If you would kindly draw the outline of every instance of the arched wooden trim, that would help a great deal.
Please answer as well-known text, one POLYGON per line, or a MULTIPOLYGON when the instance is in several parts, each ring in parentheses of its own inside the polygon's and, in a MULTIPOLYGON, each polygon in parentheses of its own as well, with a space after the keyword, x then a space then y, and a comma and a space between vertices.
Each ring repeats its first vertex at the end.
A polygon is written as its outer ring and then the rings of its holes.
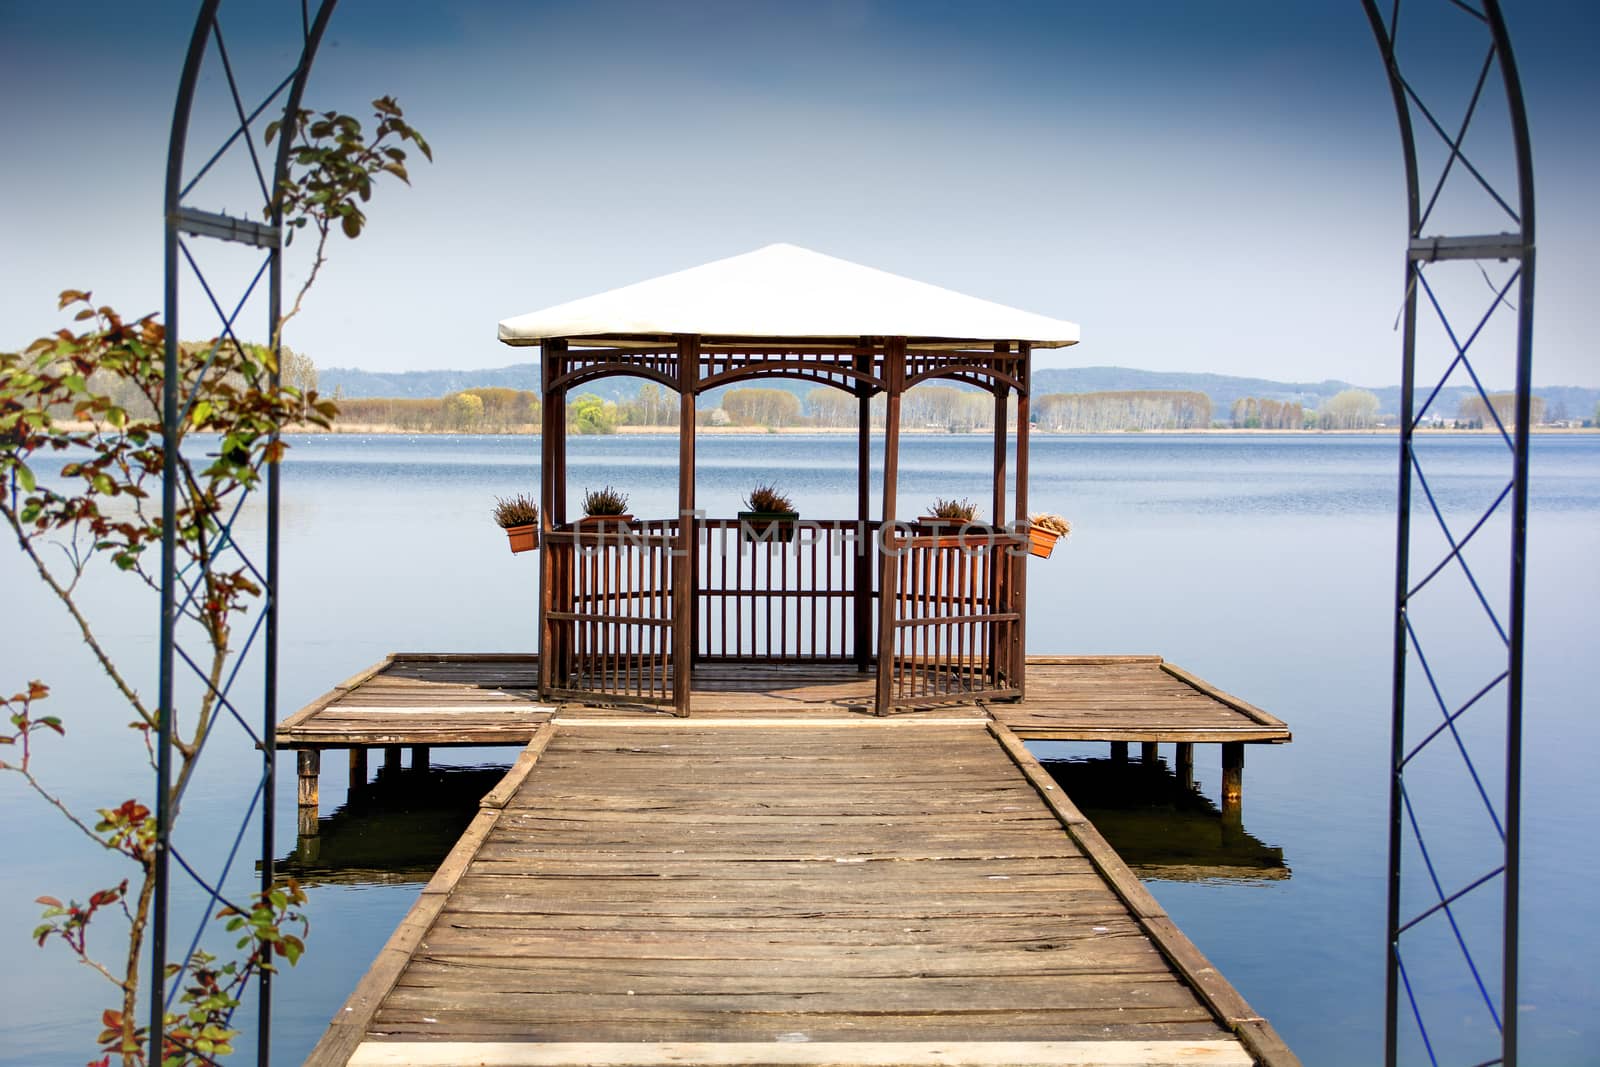
POLYGON ((903 387, 908 390, 916 385, 926 381, 942 378, 957 380, 966 380, 972 377, 986 377, 995 385, 1003 385, 1020 392, 1025 391, 1022 382, 1016 377, 983 365, 982 364, 944 366, 922 372, 908 379, 903 387))
POLYGON ((607 377, 625 377, 644 378, 662 385, 677 393, 680 383, 674 378, 659 371, 634 365, 601 365, 582 367, 555 378, 547 388, 546 393, 560 389, 567 389, 607 377))
POLYGON ((836 376, 868 385, 875 391, 883 391, 886 387, 880 378, 841 366, 819 366, 815 364, 761 363, 721 372, 699 380, 696 390, 700 392, 742 381, 764 378, 785 378, 830 386, 852 395, 857 395, 846 383, 830 379, 836 376))

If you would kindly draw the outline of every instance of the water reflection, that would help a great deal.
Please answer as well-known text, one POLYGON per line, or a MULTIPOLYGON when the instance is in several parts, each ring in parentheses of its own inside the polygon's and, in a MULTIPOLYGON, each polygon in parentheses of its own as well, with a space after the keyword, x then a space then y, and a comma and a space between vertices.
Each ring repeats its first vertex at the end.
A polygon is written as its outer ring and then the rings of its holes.
POLYGON ((1042 761, 1052 776, 1138 877, 1145 880, 1240 883, 1288 879, 1291 873, 1280 847, 1267 845, 1244 830, 1239 813, 1225 813, 1192 786, 1184 783, 1162 760, 1151 765, 1139 760, 1120 761, 1109 758, 1076 758, 1042 761))
POLYGON ((296 877, 304 886, 425 884, 476 815, 480 799, 505 776, 506 766, 483 767, 445 767, 419 772, 407 769, 391 774, 381 770, 367 787, 353 791, 345 804, 317 820, 317 835, 299 835, 295 849, 278 861, 278 872, 296 877))
MULTIPOLYGON (((1122 762, 1104 757, 1046 760, 1043 765, 1137 875, 1146 880, 1242 883, 1289 879, 1291 872, 1280 847, 1267 845, 1246 831, 1237 815, 1225 814, 1193 787, 1185 785, 1164 763, 1122 762)), ((278 871, 295 876, 304 885, 397 885, 426 883, 477 813, 479 800, 505 776, 505 766, 433 768, 421 773, 407 769, 391 774, 383 771, 339 808, 317 820, 317 834, 300 836, 293 851, 278 861, 278 871)))

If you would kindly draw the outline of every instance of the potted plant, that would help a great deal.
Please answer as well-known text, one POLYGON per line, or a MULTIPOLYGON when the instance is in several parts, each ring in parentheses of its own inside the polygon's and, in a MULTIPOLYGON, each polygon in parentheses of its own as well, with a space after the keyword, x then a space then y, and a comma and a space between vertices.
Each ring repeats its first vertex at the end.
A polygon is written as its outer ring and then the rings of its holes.
POLYGON ((919 523, 940 526, 964 526, 973 522, 976 511, 976 504, 967 499, 937 498, 933 504, 928 514, 919 518, 919 523))
POLYGON ((539 529, 539 505, 523 493, 507 498, 497 498, 493 510, 494 521, 507 532, 512 553, 521 553, 537 548, 539 529))
POLYGON ((584 516, 580 520, 580 525, 599 526, 611 525, 623 526, 634 517, 627 511, 628 499, 627 495, 608 485, 601 488, 586 491, 583 501, 584 516))
POLYGON ((1070 534, 1071 526, 1069 521, 1059 515, 1047 513, 1029 515, 1028 528, 1030 543, 1030 555, 1047 558, 1051 555, 1058 540, 1066 537, 1070 534))
POLYGON ((747 510, 737 513, 744 540, 755 541, 775 526, 778 540, 789 541, 794 537, 799 516, 794 507, 793 500, 769 483, 755 486, 744 500, 747 510))

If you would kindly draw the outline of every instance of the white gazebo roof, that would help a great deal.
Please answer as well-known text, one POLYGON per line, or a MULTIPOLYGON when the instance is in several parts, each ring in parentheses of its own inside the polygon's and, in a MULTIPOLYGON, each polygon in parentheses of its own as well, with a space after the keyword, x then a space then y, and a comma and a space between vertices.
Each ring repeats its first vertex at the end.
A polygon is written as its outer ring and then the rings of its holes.
POLYGON ((510 345, 534 345, 547 338, 631 338, 680 334, 735 338, 852 338, 871 336, 978 342, 1027 341, 1038 347, 1063 347, 1079 342, 1078 324, 1015 309, 787 244, 773 245, 499 322, 498 339, 510 345))

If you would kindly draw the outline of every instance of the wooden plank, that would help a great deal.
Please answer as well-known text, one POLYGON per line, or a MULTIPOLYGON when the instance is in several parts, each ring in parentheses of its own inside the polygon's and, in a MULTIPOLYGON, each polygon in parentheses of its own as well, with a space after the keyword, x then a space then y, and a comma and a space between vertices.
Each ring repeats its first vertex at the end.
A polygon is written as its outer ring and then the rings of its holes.
POLYGON ((390 656, 368 667, 335 686, 326 693, 281 721, 278 725, 278 731, 292 730, 339 700, 351 690, 367 679, 374 676, 387 667, 394 657, 390 656))
POLYGON ((426 715, 455 716, 477 714, 496 716, 527 714, 554 713, 559 706, 507 700, 488 703, 382 705, 349 703, 339 705, 338 712, 342 715, 358 713, 372 713, 376 715, 426 715))
POLYGON ((422 891, 426 894, 445 896, 455 890, 474 859, 478 850, 488 837, 501 815, 501 810, 494 808, 480 808, 478 813, 458 840, 422 891))
MULTIPOLYGON (((790 717, 782 718, 717 718, 701 717, 694 720, 695 727, 764 729, 771 728, 818 729, 825 728, 875 728, 884 724, 865 718, 790 717)), ((572 709, 565 709, 552 721, 559 726, 580 726, 586 729, 611 727, 629 729, 663 728, 669 730, 680 730, 684 727, 673 719, 655 718, 623 719, 592 718, 572 713, 572 709)), ((968 726, 983 725, 986 720, 980 717, 955 717, 947 715, 939 718, 927 717, 897 716, 891 720, 894 725, 909 727, 968 726)))
MULTIPOLYGON (((499 818, 499 809, 487 806, 481 810, 422 891, 418 899, 392 935, 306 1061, 312 1067, 330 1067, 346 1063, 363 1038, 384 997, 388 996, 447 902, 450 895, 499 818)), ((549 734, 553 734, 555 727, 545 724, 549 734)))
MULTIPOLYGON (((276 742, 285 747, 343 747, 348 745, 525 743, 532 735, 527 724, 558 714, 566 721, 590 717, 630 722, 661 713, 639 706, 548 705, 527 699, 537 679, 537 659, 523 654, 403 654, 388 658, 386 669, 354 676, 355 689, 327 694, 278 730, 276 742)), ((1027 701, 943 705, 906 712, 918 717, 992 716, 1027 739, 1197 743, 1285 743, 1291 735, 1280 721, 1154 656, 1033 656, 1027 701)), ((743 663, 697 662, 691 701, 695 713, 719 719, 816 716, 819 726, 845 714, 865 714, 871 706, 874 678, 845 663, 743 663)), ((913 669, 925 669, 921 658, 907 658, 913 669)))
POLYGON ((1162 663, 1162 670, 1179 679, 1198 691, 1237 711, 1262 725, 1286 728, 1286 724, 1281 720, 1231 694, 1225 692, 1185 670, 1169 663, 1162 663))
POLYGON ((535 734, 503 779, 480 800, 480 808, 503 809, 514 793, 519 789, 556 733, 557 725, 551 721, 539 726, 535 734))
POLYGON ((1136 664, 1160 664, 1164 661, 1162 656, 1148 654, 1126 655, 1053 655, 1031 654, 1027 657, 1027 662, 1030 666, 1067 665, 1113 665, 1136 664))
MULTIPOLYGON (((879 1052, 895 1046, 945 1049, 976 1036, 1030 1044, 1082 1039, 1112 1054, 1120 1041, 1144 1043, 1134 1062, 1162 1062, 1150 1042, 1219 1042, 1239 1064, 1244 1050, 1219 1028, 1212 1009, 1178 975, 1012 755, 973 719, 938 722, 862 718, 829 725, 793 716, 762 732, 746 721, 673 720, 642 737, 586 721, 546 727, 540 752, 525 751, 519 786, 497 791, 425 893, 446 902, 364 1029, 376 1051, 420 1063, 404 1044, 418 1040, 473 1062, 496 1062, 485 1045, 511 1042, 515 1053, 567 1043, 579 1062, 596 1062, 593 1042, 626 1042, 626 1063, 648 1042, 710 1042, 723 1053, 747 1043, 769 1062, 771 1049, 824 1047, 856 1063, 844 1044, 870 1034, 879 1052)), ((1008 1049, 998 1062, 1030 1062, 1008 1049)))
POLYGON ((372 1018, 408 963, 412 954, 444 907, 447 897, 443 894, 422 894, 390 937, 306 1060, 305 1067, 344 1067, 363 1042, 372 1018))
POLYGON ((1153 943, 1221 1021, 1236 1033, 1248 1024, 1252 1047, 1263 1067, 1298 1067, 1299 1061, 1266 1022, 1222 976, 1169 917, 1089 821, 1072 805, 1043 768, 1016 738, 1005 739, 1006 728, 998 723, 989 727, 1053 810, 1063 815, 1062 821, 1072 838, 1084 850, 1116 894, 1131 908, 1153 943))
POLYGON ((537 663, 537 656, 526 653, 450 653, 428 652, 395 652, 389 658, 395 663, 429 663, 452 664, 501 663, 526 663, 531 665, 537 663))
POLYGON ((690 1042, 668 1043, 596 1042, 548 1043, 516 1042, 368 1042, 362 1043, 350 1060, 351 1067, 456 1067, 468 1063, 484 1067, 678 1067, 688 1064, 716 1067, 763 1065, 770 1067, 827 1067, 846 1064, 861 1067, 1120 1067, 1251 1067, 1252 1059, 1236 1041, 919 1042, 690 1042))

